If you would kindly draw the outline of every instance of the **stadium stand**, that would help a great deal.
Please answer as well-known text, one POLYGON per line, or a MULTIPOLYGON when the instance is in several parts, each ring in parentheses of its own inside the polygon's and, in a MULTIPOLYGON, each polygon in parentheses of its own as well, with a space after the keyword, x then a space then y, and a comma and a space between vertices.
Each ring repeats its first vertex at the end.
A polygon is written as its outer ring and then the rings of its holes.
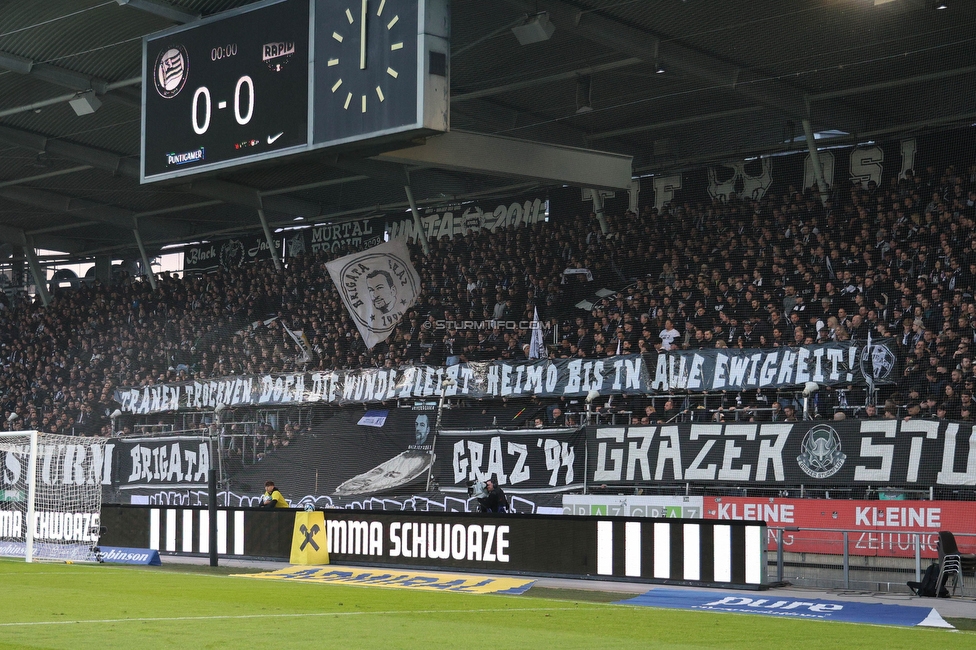
MULTIPOLYGON (((367 350, 330 280, 324 263, 351 251, 344 249, 299 255, 282 272, 263 262, 203 275, 161 274, 155 293, 146 282, 127 280, 108 286, 93 281, 57 290, 50 308, 15 297, 1 297, 0 339, 4 369, 2 396, 5 427, 87 435, 111 435, 112 388, 221 376, 316 369, 442 364, 450 356, 465 361, 523 357, 529 330, 437 330, 435 321, 531 320, 534 307, 540 312, 552 357, 590 357, 719 346, 759 348, 851 339, 894 338, 902 355, 899 384, 879 396, 890 416, 973 420, 973 346, 976 339, 976 256, 972 236, 976 211, 976 164, 964 163, 891 177, 884 185, 848 183, 820 201, 816 189, 748 199, 679 204, 608 216, 605 233, 592 215, 555 215, 554 222, 436 241, 426 259, 416 245, 412 251, 423 281, 422 298, 389 341, 367 350), (589 292, 588 285, 620 288, 588 312, 570 307, 589 292), (306 363, 282 325, 304 333, 314 353, 306 363), (590 271, 566 276, 566 268, 590 271)), ((707 412, 715 417, 775 418, 783 403, 755 393, 725 397, 707 412)), ((864 392, 825 391, 818 413, 829 418, 838 410, 858 417, 876 417, 874 409, 864 409, 864 392)), ((666 396, 619 399, 616 408, 635 414, 634 422, 662 420, 666 396)), ((268 435, 268 452, 288 438, 268 435)))

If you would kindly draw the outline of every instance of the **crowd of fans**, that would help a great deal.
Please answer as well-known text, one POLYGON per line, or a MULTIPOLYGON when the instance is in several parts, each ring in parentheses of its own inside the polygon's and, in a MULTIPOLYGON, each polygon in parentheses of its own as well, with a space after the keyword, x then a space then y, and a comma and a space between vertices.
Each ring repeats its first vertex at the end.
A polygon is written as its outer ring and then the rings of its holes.
MULTIPOLYGON (((733 197, 726 201, 688 202, 607 216, 602 224, 592 215, 558 218, 551 222, 430 242, 429 256, 412 249, 423 287, 421 298, 388 341, 367 350, 334 287, 324 264, 350 250, 306 254, 289 260, 283 271, 261 262, 201 275, 160 274, 155 292, 140 279, 57 290, 49 307, 18 297, 0 298, 0 400, 6 428, 93 435, 110 434, 114 388, 234 375, 526 357, 534 309, 543 318, 550 357, 591 357, 717 346, 760 348, 873 337, 893 337, 901 354, 900 383, 883 394, 880 410, 906 404, 908 417, 973 418, 973 346, 976 339, 976 259, 976 165, 911 172, 882 184, 851 182, 825 196, 792 188, 757 199, 733 197), (571 306, 604 286, 619 290, 587 312, 571 306), (307 339, 312 355, 305 356, 285 327, 307 339), (499 320, 495 328, 472 324, 499 320)), ((650 402, 636 405, 640 411, 656 407, 650 402)))

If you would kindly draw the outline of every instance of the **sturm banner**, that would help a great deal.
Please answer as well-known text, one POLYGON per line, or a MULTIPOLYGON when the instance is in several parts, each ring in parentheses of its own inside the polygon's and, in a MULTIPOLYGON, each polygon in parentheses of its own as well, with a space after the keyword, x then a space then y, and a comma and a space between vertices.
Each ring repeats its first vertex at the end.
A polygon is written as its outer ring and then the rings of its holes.
POLYGON ((781 347, 769 349, 707 349, 667 352, 658 355, 651 387, 654 391, 685 390, 693 392, 718 390, 735 391, 750 389, 801 386, 810 381, 829 386, 864 385, 872 374, 876 385, 893 383, 897 359, 890 340, 885 339, 870 346, 849 341, 798 347, 781 347))
POLYGON ((481 482, 492 479, 507 492, 529 492, 538 493, 577 490, 583 487, 586 436, 583 429, 549 429, 520 430, 441 431, 436 439, 433 477, 439 481, 441 492, 466 492, 468 482, 481 482))
POLYGON ((593 485, 633 485, 649 483, 733 484, 740 488, 782 485, 803 485, 809 488, 840 486, 896 486, 914 488, 976 485, 976 427, 970 424, 933 420, 864 420, 835 422, 810 421, 787 423, 680 424, 676 425, 590 428, 588 434, 588 484, 593 485))
POLYGON ((439 397, 445 380, 448 384, 443 390, 445 398, 585 397, 592 389, 603 395, 651 393, 650 378, 641 355, 622 355, 594 360, 566 359, 513 363, 498 361, 457 364, 445 367, 410 366, 393 369, 344 370, 276 375, 228 377, 209 381, 161 384, 139 388, 115 389, 114 398, 124 413, 149 414, 188 409, 214 409, 219 405, 230 407, 268 405, 290 405, 324 403, 340 405, 371 403, 402 399, 439 397))
MULTIPOLYGON (((39 444, 37 456, 38 474, 38 485, 46 487, 65 487, 100 484, 109 485, 117 445, 114 441, 103 445, 53 444, 39 444)), ((27 490, 30 449, 28 444, 16 445, 6 445, 0 448, 0 501, 19 500, 25 497, 27 490)))

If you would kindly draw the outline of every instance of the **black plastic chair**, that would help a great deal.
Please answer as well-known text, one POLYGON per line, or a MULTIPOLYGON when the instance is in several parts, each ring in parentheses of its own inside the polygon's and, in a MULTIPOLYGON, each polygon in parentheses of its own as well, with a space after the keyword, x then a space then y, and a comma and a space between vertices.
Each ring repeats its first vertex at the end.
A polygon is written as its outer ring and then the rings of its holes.
POLYGON ((952 532, 946 531, 940 531, 939 536, 939 540, 940 558, 942 553, 959 556, 963 573, 967 575, 976 575, 976 554, 972 553, 961 553, 952 532))
MULTIPOLYGON (((952 532, 942 531, 939 534, 939 548, 940 570, 938 585, 948 587, 948 580, 951 575, 953 579, 951 594, 955 595, 956 588, 959 588, 960 594, 964 596, 963 565, 962 558, 952 532)), ((976 556, 967 554, 971 558, 976 562, 976 556)))

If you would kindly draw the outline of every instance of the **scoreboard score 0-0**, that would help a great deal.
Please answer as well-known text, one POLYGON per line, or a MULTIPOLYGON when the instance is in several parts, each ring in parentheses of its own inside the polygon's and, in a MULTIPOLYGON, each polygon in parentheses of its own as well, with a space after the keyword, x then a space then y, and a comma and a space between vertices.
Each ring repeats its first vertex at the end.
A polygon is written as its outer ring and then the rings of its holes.
POLYGON ((449 130, 449 12, 446 0, 268 0, 145 37, 143 41, 143 101, 141 155, 141 183, 178 178, 332 146, 382 138, 395 143, 420 134, 449 130))

